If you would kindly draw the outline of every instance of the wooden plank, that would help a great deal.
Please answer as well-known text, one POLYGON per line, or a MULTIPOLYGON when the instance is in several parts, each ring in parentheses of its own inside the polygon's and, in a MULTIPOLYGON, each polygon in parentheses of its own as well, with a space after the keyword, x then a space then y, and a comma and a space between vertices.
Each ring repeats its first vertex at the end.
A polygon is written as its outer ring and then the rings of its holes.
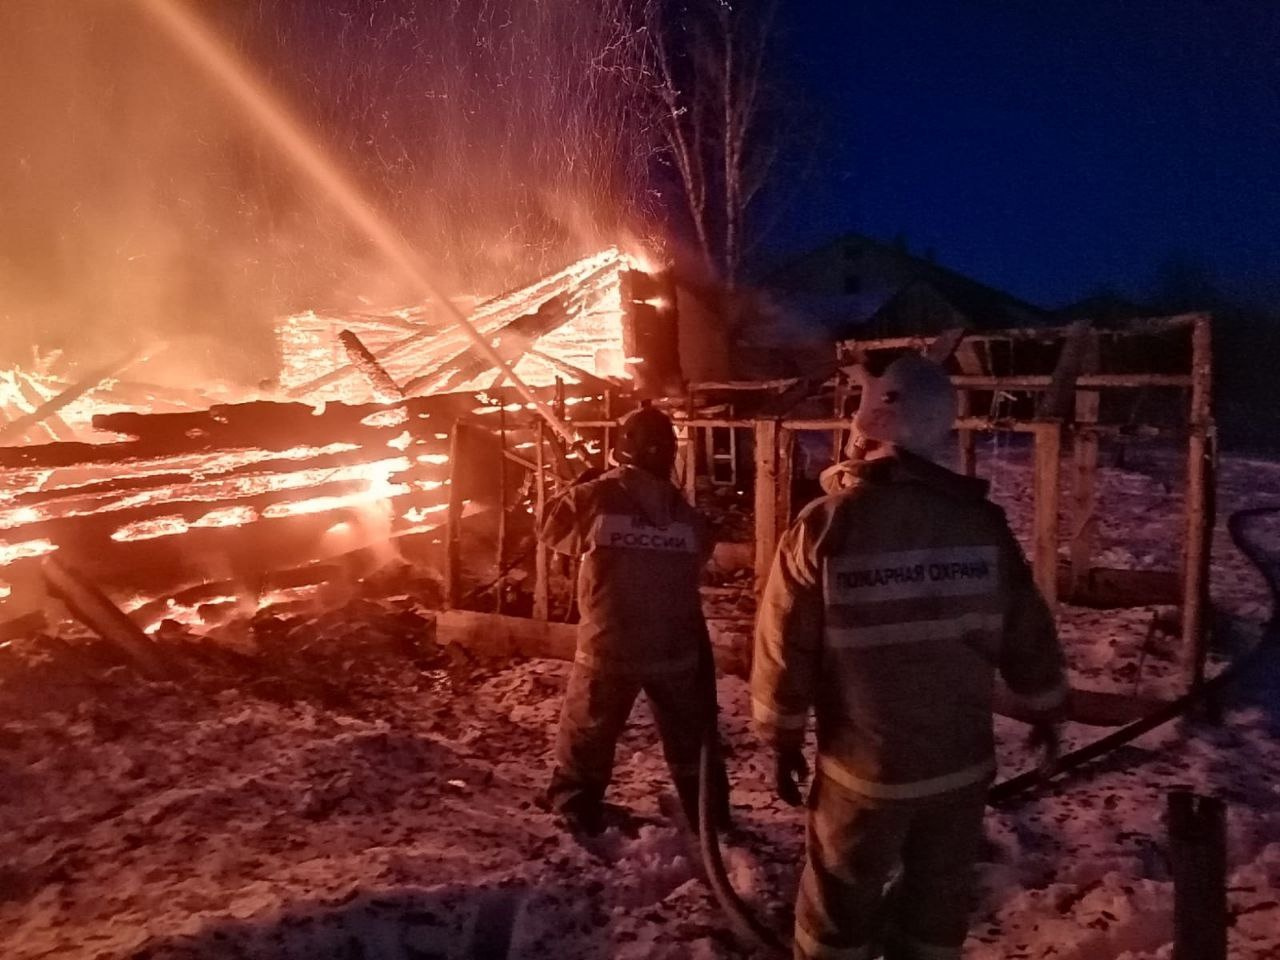
MULTIPOLYGON (((1194 388, 1192 376, 1181 374, 1138 374, 1099 373, 1079 376, 1077 385, 1084 388, 1107 389, 1194 388)), ((981 376, 956 375, 951 378, 954 386, 972 389, 1032 392, 1051 391, 1055 386, 1053 376, 1037 375, 981 376)))
MULTIPOLYGON (((1084 595, 1092 566, 1092 556, 1098 528, 1097 476, 1100 444, 1098 434, 1090 431, 1075 429, 1072 436, 1073 449, 1072 468, 1072 534, 1070 544, 1070 581, 1067 595, 1073 598, 1084 595)), ((1076 389, 1074 403, 1074 421, 1076 426, 1097 424, 1100 413, 1100 392, 1076 389)), ((1096 370, 1100 362, 1099 341, 1095 332, 1084 338, 1079 357, 1079 369, 1087 374, 1096 370)))
POLYGON ((1034 457, 1035 467, 1033 479, 1034 495, 1034 509, 1032 563, 1036 582, 1051 610, 1055 609, 1057 602, 1057 564, 1059 489, 1059 474, 1061 447, 1061 425, 1054 423, 1036 424, 1034 457))
POLYGON ((755 552, 755 590, 757 598, 761 595, 776 551, 778 522, 777 510, 778 506, 777 482, 779 423, 773 420, 755 421, 755 479, 754 496, 755 552))
MULTIPOLYGON (((1113 330, 1107 330, 1108 336, 1125 337, 1150 336, 1170 333, 1192 326, 1202 314, 1183 314, 1168 317, 1138 318, 1127 320, 1113 330)), ((971 331, 966 336, 966 340, 981 343, 1004 341, 1029 341, 1050 342, 1065 337, 1067 327, 1041 327, 1029 326, 989 331, 971 331)), ((839 350, 870 351, 919 347, 922 337, 915 335, 883 338, 865 339, 853 338, 836 343, 839 350)))
POLYGON ((1213 488, 1214 460, 1212 397, 1212 349, 1210 320, 1202 315, 1192 326, 1192 371, 1194 382, 1190 407, 1190 436, 1188 444, 1188 474, 1186 500, 1186 540, 1184 552, 1183 643, 1190 660, 1190 682, 1196 687, 1204 681, 1205 662, 1208 654, 1208 632, 1206 628, 1206 612, 1208 608, 1208 576, 1210 561, 1210 547, 1215 519, 1213 488))
MULTIPOLYGON (((1040 427, 1036 421, 983 417, 957 418, 953 429, 966 429, 981 432, 1005 432, 1035 434, 1040 427)), ((784 428, 801 431, 833 431, 848 428, 848 421, 835 418, 783 418, 777 422, 784 428)), ((1152 427, 1144 427, 1139 431, 1125 426, 1100 424, 1086 429, 1101 436, 1138 434, 1151 438, 1176 434, 1184 436, 1185 430, 1170 431, 1152 427)), ((701 428, 722 428, 753 429, 759 421, 754 419, 697 417, 683 422, 701 428)), ((572 422, 580 429, 601 429, 617 426, 614 421, 584 419, 572 422)))
POLYGON ((575 655, 577 631, 576 625, 464 610, 447 610, 436 615, 436 641, 441 645, 455 644, 476 652, 482 656, 497 659, 520 657, 544 658, 571 661, 575 655))
MULTIPOLYGON (((111 509, 114 503, 127 496, 131 499, 145 491, 172 488, 164 497, 175 502, 196 498, 198 494, 228 480, 241 481, 244 488, 252 488, 254 479, 267 482, 272 478, 283 479, 291 474, 318 471, 329 471, 387 460, 396 457, 393 451, 361 448, 296 459, 289 458, 251 459, 244 463, 234 464, 234 452, 224 457, 216 452, 209 454, 203 462, 181 471, 155 473, 150 470, 133 473, 134 463, 121 464, 121 474, 113 479, 24 491, 13 496, 0 511, 0 517, 7 508, 39 507, 52 518, 74 512, 87 513, 111 509)), ((445 472, 445 467, 429 464, 418 464, 413 468, 415 477, 436 477, 445 472)))
POLYGON ((1060 593, 1074 605, 1099 609, 1120 609, 1159 605, 1177 606, 1182 600, 1182 575, 1180 571, 1168 570, 1136 570, 1094 567, 1077 580, 1071 563, 1059 561, 1058 580, 1060 593))

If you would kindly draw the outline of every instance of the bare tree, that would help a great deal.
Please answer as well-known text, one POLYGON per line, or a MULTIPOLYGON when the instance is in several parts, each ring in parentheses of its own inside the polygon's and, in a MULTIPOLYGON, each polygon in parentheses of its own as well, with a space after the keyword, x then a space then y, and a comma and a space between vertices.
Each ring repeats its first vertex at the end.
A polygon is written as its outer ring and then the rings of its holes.
POLYGON ((768 128, 770 82, 766 70, 777 6, 776 0, 652 0, 647 9, 660 105, 660 119, 666 150, 684 196, 690 224, 705 266, 732 291, 740 280, 744 259, 750 248, 750 212, 777 158, 777 145, 768 128))

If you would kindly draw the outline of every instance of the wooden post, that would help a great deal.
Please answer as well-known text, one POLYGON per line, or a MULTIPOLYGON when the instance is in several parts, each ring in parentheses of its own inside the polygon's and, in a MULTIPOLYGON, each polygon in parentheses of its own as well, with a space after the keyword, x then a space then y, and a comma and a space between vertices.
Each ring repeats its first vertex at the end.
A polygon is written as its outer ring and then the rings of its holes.
POLYGON ((775 506, 775 543, 790 525, 792 505, 792 485, 796 430, 783 427, 778 431, 775 506))
POLYGON ((453 609, 459 604, 461 579, 460 556, 460 530, 462 506, 461 486, 458 482, 461 464, 460 456, 462 425, 456 421, 451 432, 450 447, 450 478, 445 527, 444 531, 445 539, 444 605, 446 609, 453 609))
MULTIPOLYGON (((838 420, 844 420, 848 415, 846 410, 851 392, 848 385, 848 377, 838 370, 835 379, 834 404, 833 417, 838 420)), ((838 462, 844 459, 845 431, 842 427, 833 430, 831 439, 832 447, 831 457, 833 462, 838 462)))
MULTIPOLYGON (((980 353, 977 344, 970 340, 962 340, 956 346, 954 356, 962 374, 974 376, 987 374, 988 366, 984 360, 984 353, 980 353)), ((962 428, 958 433, 960 472, 970 476, 976 475, 977 469, 976 442, 976 432, 962 428)), ((960 408, 960 417, 967 417, 973 414, 973 401, 971 391, 961 388, 959 392, 960 408)))
POLYGON ((754 427, 755 451, 755 485, 754 490, 755 520, 755 590, 757 597, 761 595, 776 550, 778 525, 777 514, 778 499, 776 490, 777 480, 779 423, 775 420, 757 420, 754 427))
MULTIPOLYGON (((1072 534, 1070 546, 1070 570, 1069 597, 1078 598, 1086 593, 1092 565, 1093 549, 1097 532, 1097 471, 1099 463, 1099 438, 1097 433, 1086 429, 1073 431, 1072 514, 1072 534)), ((1099 420, 1101 395, 1098 391, 1076 389, 1074 406, 1074 421, 1077 426, 1095 425, 1099 420)), ((1090 331, 1084 344, 1080 367, 1083 373, 1096 373, 1100 360, 1097 332, 1090 331)))
MULTIPOLYGON (((536 620, 549 620, 549 575, 548 550, 538 541, 535 547, 535 578, 533 602, 533 615, 536 620)), ((535 492, 536 522, 540 527, 546 506, 545 470, 544 461, 545 426, 540 420, 537 426, 535 466, 535 492)))
MULTIPOLYGON (((613 432, 611 426, 605 426, 603 430, 602 451, 602 467, 608 470, 612 449, 612 436, 613 432)), ((613 392, 609 390, 604 390, 604 420, 608 423, 613 422, 613 392)))
MULTIPOLYGON (((958 455, 958 468, 960 473, 971 477, 976 475, 976 434, 974 430, 961 429, 957 431, 958 455)), ((958 391, 958 417, 967 419, 972 413, 972 397, 970 391, 962 389, 958 391)))
POLYGON ((697 452, 698 434, 698 428, 693 426, 686 426, 686 448, 683 475, 684 491, 686 500, 692 505, 696 505, 697 452))
POLYGON ((1034 491, 1033 566, 1036 582, 1051 610, 1056 608, 1057 596, 1057 568, 1059 488, 1059 471, 1061 455, 1061 424, 1045 422, 1035 424, 1034 491))
MULTIPOLYGON (((506 555, 507 525, 507 499, 506 492, 508 471, 506 455, 499 458, 498 493, 498 524, 496 540, 496 581, 495 612, 500 614, 503 610, 505 578, 504 568, 506 555)), ((505 405, 499 407, 499 437, 501 448, 505 454, 507 442, 507 435, 505 405)))
POLYGON ((1212 491, 1213 431, 1212 408, 1212 357, 1211 326, 1208 316, 1199 316, 1192 325, 1192 388, 1190 401, 1186 511, 1186 544, 1184 552, 1184 581, 1182 611, 1182 636, 1184 650, 1191 660, 1190 679, 1193 688, 1203 683, 1208 644, 1205 613, 1208 603, 1208 575, 1211 537, 1215 521, 1212 491))
MULTIPOLYGON (((687 423, 685 427, 686 435, 685 453, 682 476, 685 498, 690 505, 696 506, 697 435, 697 428, 687 423)), ((692 390, 686 392, 686 420, 694 419, 695 409, 692 390)))
POLYGON ((1174 886, 1174 935, 1173 960, 1227 960, 1227 927, 1225 807, 1221 799, 1197 796, 1185 790, 1169 793, 1167 804, 1170 857, 1174 886))

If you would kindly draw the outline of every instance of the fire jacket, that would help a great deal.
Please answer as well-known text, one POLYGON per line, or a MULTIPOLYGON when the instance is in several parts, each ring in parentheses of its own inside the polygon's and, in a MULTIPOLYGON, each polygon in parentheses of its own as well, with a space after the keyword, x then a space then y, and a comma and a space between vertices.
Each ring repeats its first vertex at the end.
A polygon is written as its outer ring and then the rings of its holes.
POLYGON ((538 538, 555 552, 582 557, 578 580, 580 618, 576 659, 585 666, 605 670, 646 674, 697 668, 699 656, 709 642, 699 594, 700 574, 712 547, 706 522, 671 483, 634 467, 624 466, 609 471, 597 479, 572 488, 547 505, 538 538))
POLYGON ((996 672, 1034 710, 1053 711, 1067 696, 1061 653, 1052 619, 1002 511, 986 499, 987 483, 958 475, 905 451, 887 459, 839 465, 823 474, 828 495, 807 506, 781 540, 762 599, 757 625, 751 686, 754 718, 763 735, 778 747, 801 745, 810 707, 815 712, 819 771, 830 781, 856 794, 887 800, 907 800, 938 795, 988 781, 994 775, 993 691, 996 672))

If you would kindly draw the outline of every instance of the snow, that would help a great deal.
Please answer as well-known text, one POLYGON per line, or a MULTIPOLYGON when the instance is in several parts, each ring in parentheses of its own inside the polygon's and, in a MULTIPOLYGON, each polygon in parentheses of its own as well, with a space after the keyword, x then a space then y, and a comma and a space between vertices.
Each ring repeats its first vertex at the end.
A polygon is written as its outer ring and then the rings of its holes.
MULTIPOLYGON (((680 831, 659 812, 658 797, 670 789, 651 718, 642 703, 619 746, 612 801, 634 812, 634 829, 614 828, 591 850, 566 836, 540 807, 567 664, 543 660, 488 666, 430 644, 430 612, 408 595, 365 598, 325 617, 264 617, 238 640, 259 659, 236 659, 189 638, 202 666, 183 682, 143 683, 74 631, 0 651, 0 950, 6 958, 456 958, 502 954, 501 932, 511 926, 509 956, 536 958, 731 958, 741 955, 703 884, 680 831)), ((1180 786, 1223 797, 1229 805, 1229 892, 1232 960, 1280 956, 1280 685, 1274 669, 1228 704, 1222 724, 1182 720, 1103 758, 1093 771, 1016 807, 990 811, 967 956, 971 960, 1168 960, 1173 903, 1162 812, 1167 792, 1180 786)), ((802 850, 803 815, 773 798, 771 759, 751 735, 745 683, 725 676, 719 688, 737 828, 725 856, 734 885, 779 929, 786 929, 802 850)), ((1181 538, 1176 456, 1153 450, 1103 473, 1102 551, 1118 566, 1174 568, 1181 538)), ((1110 612, 1063 608, 1062 624, 1077 685, 1156 695, 1178 682, 1171 638, 1148 641, 1153 610, 1110 612)), ((1264 586, 1219 530, 1215 544, 1213 599, 1233 635, 1256 636, 1268 608, 1264 586)), ((1280 497, 1280 465, 1227 458, 1219 479, 1222 512, 1280 497)), ((1020 530, 1030 517, 1025 450, 983 451, 1000 473, 997 493, 1020 530)), ((1007 775, 1027 766, 1023 726, 998 722, 1002 768, 1007 775)), ((723 589, 714 595, 720 615, 742 615, 739 599, 723 589)), ((1096 729, 1070 728, 1072 745, 1099 735, 1096 729)))

